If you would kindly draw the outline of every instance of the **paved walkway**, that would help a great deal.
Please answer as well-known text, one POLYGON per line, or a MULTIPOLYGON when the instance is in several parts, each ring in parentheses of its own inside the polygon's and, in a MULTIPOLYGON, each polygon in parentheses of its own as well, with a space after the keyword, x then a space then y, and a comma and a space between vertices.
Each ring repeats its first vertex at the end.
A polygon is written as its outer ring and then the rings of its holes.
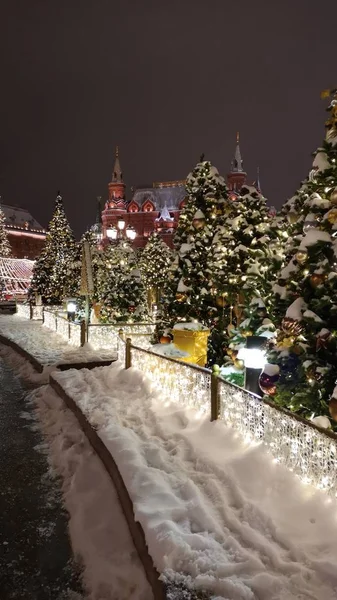
POLYGON ((78 573, 72 562, 70 545, 67 533, 67 517, 62 506, 60 489, 57 481, 49 479, 47 458, 39 448, 43 441, 41 434, 32 429, 33 421, 32 409, 24 402, 25 392, 12 370, 0 358, 0 596, 1 600, 17 599, 32 600, 74 600, 82 597, 78 573), (21 416, 24 411, 26 419, 21 416))

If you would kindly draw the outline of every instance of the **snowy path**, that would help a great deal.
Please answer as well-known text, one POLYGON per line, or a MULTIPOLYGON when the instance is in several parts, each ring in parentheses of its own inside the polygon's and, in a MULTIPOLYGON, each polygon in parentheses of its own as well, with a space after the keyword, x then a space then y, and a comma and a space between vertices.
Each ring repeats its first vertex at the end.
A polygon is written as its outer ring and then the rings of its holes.
MULTIPOLYGON (((100 460, 95 454, 73 415, 48 385, 41 385, 45 381, 45 374, 36 374, 32 366, 13 350, 0 344, 0 361, 6 361, 5 372, 15 369, 17 376, 10 381, 10 391, 5 387, 6 377, 0 372, 3 394, 1 416, 7 420, 9 409, 8 402, 16 420, 15 431, 8 431, 9 448, 5 449, 5 438, 0 430, 1 459, 0 464, 1 487, 0 494, 0 535, 6 535, 10 540, 0 538, 0 554, 4 551, 5 563, 10 562, 11 571, 0 562, 0 598, 32 600, 80 600, 83 596, 70 589, 74 573, 70 564, 62 574, 62 561, 70 559, 70 546, 66 555, 66 542, 62 542, 63 548, 55 543, 51 518, 58 519, 58 535, 63 535, 59 525, 64 522, 57 512, 62 512, 60 495, 62 491, 64 505, 68 513, 70 538, 72 550, 81 565, 86 600, 151 600, 153 595, 129 532, 115 489, 100 460), (10 506, 5 504, 7 488, 13 493, 19 489, 19 498, 15 498, 15 509, 18 513, 17 518, 9 522, 10 506), (36 571, 28 569, 25 560, 25 546, 28 542, 33 551, 33 560, 39 560, 36 571), (23 393, 17 375, 27 383, 40 386, 29 393, 27 399, 23 401, 23 393), (40 488, 32 468, 34 463, 46 465, 40 488), (58 488, 56 493, 48 495, 52 510, 44 509, 43 497, 38 493, 58 488), (54 559, 46 551, 48 542, 54 542, 53 550, 60 554, 54 559), (33 438, 36 449, 31 458, 28 440, 33 438), (34 554, 33 542, 36 536, 42 550, 34 554), (13 396, 21 389, 20 404, 13 403, 13 396), (19 479, 14 486, 5 476, 5 472, 16 481, 19 473, 19 479), (49 572, 49 581, 44 581, 44 572, 49 572), (11 460, 3 460, 7 453, 11 460), (21 451, 20 458, 14 450, 21 451), (45 437, 41 440, 40 429, 45 437), (42 559, 45 554, 47 565, 42 559), (12 526, 12 536, 8 532, 12 526)), ((80 591, 80 584, 72 588, 80 591)))
POLYGON ((0 446, 1 450, 0 471, 1 490, 0 497, 0 599, 48 600, 52 598, 59 600, 82 598, 79 571, 73 563, 71 549, 67 532, 67 518, 62 503, 59 482, 49 476, 49 466, 43 450, 43 438, 34 424, 34 414, 31 406, 25 406, 25 391, 11 369, 0 358, 0 446))
POLYGON ((116 355, 115 353, 107 350, 92 350, 88 344, 81 348, 77 348, 70 345, 59 335, 43 326, 40 322, 30 320, 17 316, 0 315, 0 333, 20 346, 35 358, 43 365, 48 366, 64 363, 86 362, 113 359, 116 355))
POLYGON ((337 596, 337 575, 335 566, 337 553, 336 503, 301 483, 283 467, 275 463, 261 446, 247 446, 236 434, 221 423, 210 423, 193 412, 173 405, 150 390, 143 376, 134 369, 123 371, 115 364, 108 368, 58 373, 55 377, 76 401, 107 445, 115 459, 133 500, 136 514, 145 532, 150 552, 158 569, 170 579, 188 578, 201 589, 209 590, 221 598, 233 600, 334 600, 337 596))

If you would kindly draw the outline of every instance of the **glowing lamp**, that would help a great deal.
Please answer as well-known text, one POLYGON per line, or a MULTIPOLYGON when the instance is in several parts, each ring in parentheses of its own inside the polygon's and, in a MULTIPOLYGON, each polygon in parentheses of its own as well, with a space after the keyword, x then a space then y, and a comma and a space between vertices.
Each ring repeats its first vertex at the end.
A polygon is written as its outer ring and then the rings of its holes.
POLYGON ((69 321, 74 321, 75 319, 75 315, 77 307, 76 301, 73 299, 69 299, 67 302, 67 317, 69 321))
POLYGON ((258 348, 241 348, 238 353, 237 358, 243 361, 246 368, 255 369, 263 369, 266 363, 266 352, 258 348))
POLYGON ((245 366, 245 389, 259 396, 261 395, 261 392, 259 384, 259 378, 262 370, 267 362, 265 348, 266 338, 261 336, 248 336, 246 342, 246 347, 239 350, 237 358, 243 361, 245 366))
POLYGON ((135 230, 131 227, 127 227, 126 232, 126 237, 131 240, 134 240, 136 236, 137 235, 135 230))
POLYGON ((125 226, 126 222, 125 224, 125 219, 121 218, 117 220, 117 226, 120 231, 124 230, 125 226))
POLYGON ((108 227, 106 231, 107 236, 109 239, 116 240, 117 238, 118 231, 117 230, 115 227, 108 227))

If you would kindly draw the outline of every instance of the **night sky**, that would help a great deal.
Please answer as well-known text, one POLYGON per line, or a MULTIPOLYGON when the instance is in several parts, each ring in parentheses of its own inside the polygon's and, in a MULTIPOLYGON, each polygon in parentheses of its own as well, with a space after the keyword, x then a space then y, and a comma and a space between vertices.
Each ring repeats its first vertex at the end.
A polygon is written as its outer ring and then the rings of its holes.
POLYGON ((107 185, 111 178, 115 144, 120 146, 120 158, 130 199, 130 187, 154 181, 185 178, 203 152, 225 176, 234 150, 236 130, 240 131, 241 149, 250 181, 254 180, 256 167, 260 166, 262 190, 271 204, 279 207, 296 189, 311 165, 310 154, 323 139, 326 102, 320 100, 320 90, 337 85, 336 53, 337 0, 295 0, 243 0, 239 2, 222 0, 0 0, 0 192, 4 203, 26 207, 45 226, 50 219, 57 190, 61 189, 67 214, 77 236, 95 220, 96 195, 107 196, 107 185))

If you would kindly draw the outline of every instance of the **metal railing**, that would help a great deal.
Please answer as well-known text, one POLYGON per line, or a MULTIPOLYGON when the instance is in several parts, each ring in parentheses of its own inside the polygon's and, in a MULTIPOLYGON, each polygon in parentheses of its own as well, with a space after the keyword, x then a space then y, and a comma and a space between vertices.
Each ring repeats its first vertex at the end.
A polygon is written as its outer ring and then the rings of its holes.
POLYGON ((337 449, 337 434, 319 427, 304 419, 212 374, 210 370, 157 354, 150 350, 133 345, 131 339, 118 341, 118 354, 126 369, 132 366, 137 368, 145 374, 153 386, 170 400, 185 407, 193 407, 203 414, 209 414, 211 420, 221 419, 226 425, 236 430, 248 441, 262 443, 272 455, 276 462, 280 462, 297 475, 304 483, 313 485, 317 488, 324 490, 331 495, 337 496, 337 471, 336 467, 337 449))

